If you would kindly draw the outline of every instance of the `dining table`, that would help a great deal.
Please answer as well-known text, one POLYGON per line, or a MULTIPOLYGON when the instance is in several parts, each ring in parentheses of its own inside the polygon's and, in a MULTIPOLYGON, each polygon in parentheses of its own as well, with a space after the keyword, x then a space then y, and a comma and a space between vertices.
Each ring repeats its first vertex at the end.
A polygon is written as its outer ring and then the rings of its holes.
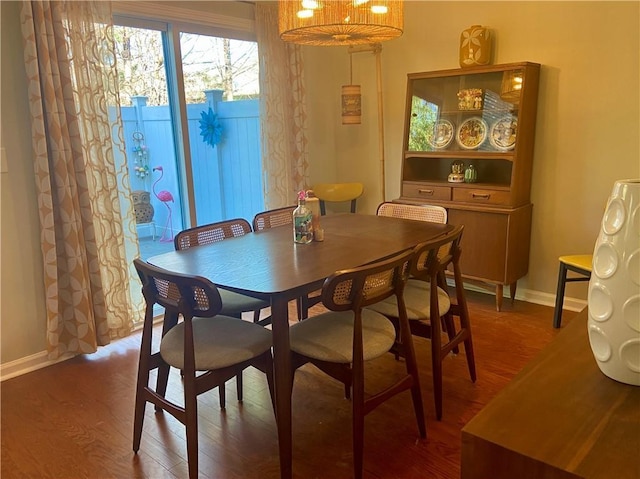
POLYGON ((205 277, 218 287, 270 301, 272 322, 275 404, 281 478, 288 479, 292 478, 292 461, 291 360, 289 337, 288 303, 321 288, 326 278, 337 271, 357 267, 390 257, 445 234, 453 229, 453 225, 433 223, 372 215, 344 213, 321 216, 321 223, 324 233, 324 240, 303 244, 295 243, 292 225, 274 228, 180 251, 173 251, 148 258, 149 263, 174 272, 205 277))

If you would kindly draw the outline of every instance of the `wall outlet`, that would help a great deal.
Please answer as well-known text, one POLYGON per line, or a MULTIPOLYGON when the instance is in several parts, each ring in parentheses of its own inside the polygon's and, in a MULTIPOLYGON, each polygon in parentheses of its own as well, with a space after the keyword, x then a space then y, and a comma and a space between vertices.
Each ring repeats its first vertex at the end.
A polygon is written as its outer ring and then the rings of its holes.
POLYGON ((8 173, 8 164, 7 164, 5 148, 4 147, 0 147, 0 173, 8 173))

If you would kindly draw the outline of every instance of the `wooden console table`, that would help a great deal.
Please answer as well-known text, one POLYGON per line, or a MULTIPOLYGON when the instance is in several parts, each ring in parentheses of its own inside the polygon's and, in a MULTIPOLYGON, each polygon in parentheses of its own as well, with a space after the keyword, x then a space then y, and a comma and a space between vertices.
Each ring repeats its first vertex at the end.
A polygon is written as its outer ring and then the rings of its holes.
POLYGON ((461 479, 611 479, 640 479, 640 387, 618 383, 601 373, 592 355, 587 334, 587 310, 585 309, 568 324, 560 334, 481 411, 462 429, 462 452, 461 479))

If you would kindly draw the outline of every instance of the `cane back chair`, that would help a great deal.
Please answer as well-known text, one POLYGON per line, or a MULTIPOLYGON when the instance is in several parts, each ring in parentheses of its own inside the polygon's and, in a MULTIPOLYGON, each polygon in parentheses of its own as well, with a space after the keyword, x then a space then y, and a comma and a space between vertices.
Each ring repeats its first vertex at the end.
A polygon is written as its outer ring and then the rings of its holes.
MULTIPOLYGON (((194 227, 180 232, 174 237, 174 246, 176 250, 184 250, 221 241, 227 239, 244 235, 251 232, 251 226, 245 219, 237 218, 194 227)), ((269 324, 271 320, 270 316, 261 319, 261 311, 270 306, 270 302, 220 288, 218 291, 222 300, 222 309, 220 314, 241 319, 244 312, 253 312, 253 321, 263 326, 269 324)), ((242 402, 243 395, 242 372, 236 378, 237 399, 242 402)), ((220 404, 224 409, 226 403, 226 395, 225 388, 219 388, 220 404)))
MULTIPOLYGON (((470 376, 472 381, 476 380, 475 362, 469 316, 459 263, 461 252, 460 243, 464 226, 457 226, 449 234, 417 246, 411 268, 411 277, 408 281, 405 289, 404 298, 411 334, 431 340, 431 352, 434 398, 437 420, 442 418, 442 370, 443 360, 463 343, 470 376), (450 296, 444 273, 450 266, 453 271, 454 295, 450 296), (442 324, 446 324, 447 336, 443 335, 442 324), (459 330, 455 329, 455 318, 459 319, 459 330), (447 318, 444 322, 440 318, 447 318)), ((398 307, 394 298, 392 297, 368 307, 385 315, 397 325, 399 320, 397 315, 398 307)), ((405 341, 401 329, 397 327, 397 338, 399 342, 405 341)))
POLYGON ((194 479, 198 477, 198 427, 197 396, 216 387, 223 389, 227 380, 239 374, 247 367, 254 366, 266 374, 273 406, 273 368, 271 352, 272 338, 269 330, 251 322, 220 315, 223 303, 215 285, 205 278, 173 273, 136 259, 134 264, 142 283, 142 290, 146 305, 141 344, 135 402, 133 450, 137 453, 140 448, 146 402, 153 403, 157 411, 166 411, 185 425, 189 478, 194 479), (171 367, 181 370, 184 396, 182 405, 170 399, 166 395, 171 367), (161 339, 158 347, 154 345, 154 308, 156 304, 165 308, 161 339), (156 386, 149 385, 152 370, 157 370, 156 386))
POLYGON ((361 478, 363 473, 364 417, 383 402, 402 391, 410 390, 419 431, 421 437, 427 436, 416 362, 403 300, 403 290, 407 279, 408 265, 413 253, 409 251, 384 261, 357 268, 336 272, 325 281, 322 291, 322 302, 329 311, 292 325, 290 331, 290 343, 294 371, 304 364, 310 362, 330 376, 344 384, 347 397, 352 396, 352 423, 354 466, 355 478, 361 478), (394 347, 396 334, 392 323, 385 316, 365 307, 392 296, 396 299, 396 313, 403 336, 410 339, 401 343, 403 355, 406 359, 406 375, 375 395, 365 398, 365 362, 384 355, 394 347))

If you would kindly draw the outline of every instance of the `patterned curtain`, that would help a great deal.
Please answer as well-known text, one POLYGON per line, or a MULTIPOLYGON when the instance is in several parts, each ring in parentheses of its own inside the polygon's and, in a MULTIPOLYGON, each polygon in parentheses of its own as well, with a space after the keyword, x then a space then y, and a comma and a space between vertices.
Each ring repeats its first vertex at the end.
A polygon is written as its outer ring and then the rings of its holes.
POLYGON ((271 209, 295 204, 297 191, 308 188, 308 162, 306 124, 306 96, 304 84, 302 52, 300 46, 283 42, 278 35, 278 8, 276 2, 256 2, 256 30, 260 63, 260 113, 264 195, 265 207, 271 209))
POLYGON ((38 197, 47 312, 47 347, 51 360, 65 354, 91 353, 114 338, 126 336, 132 330, 132 319, 141 312, 142 300, 133 298, 137 289, 131 260, 139 255, 133 206, 129 195, 118 193, 130 191, 121 122, 117 108, 111 108, 113 118, 109 118, 109 107, 119 106, 110 2, 44 1, 22 2, 21 15, 32 127, 34 166, 38 197))

